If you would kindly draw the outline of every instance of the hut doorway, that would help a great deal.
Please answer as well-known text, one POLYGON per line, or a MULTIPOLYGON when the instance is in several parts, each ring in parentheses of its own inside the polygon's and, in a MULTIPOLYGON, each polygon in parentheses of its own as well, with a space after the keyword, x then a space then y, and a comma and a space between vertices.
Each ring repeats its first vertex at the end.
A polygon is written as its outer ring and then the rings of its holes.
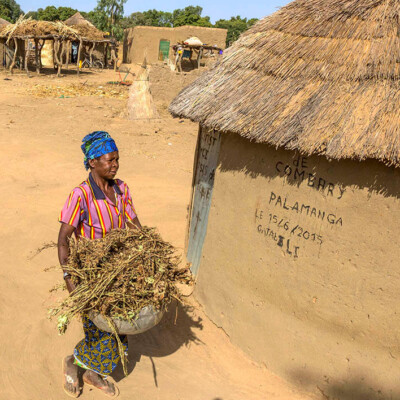
POLYGON ((76 64, 78 60, 78 54, 79 42, 72 42, 71 47, 71 52, 70 56, 71 58, 71 62, 76 64))
POLYGON ((191 263, 191 270, 194 275, 197 274, 201 260, 202 250, 207 230, 209 212, 211 204, 212 193, 214 185, 214 181, 215 171, 217 167, 219 156, 221 137, 219 132, 202 127, 200 133, 197 145, 195 159, 195 176, 192 188, 192 200, 189 212, 190 217, 189 221, 189 225, 187 249, 187 261, 191 263))
POLYGON ((169 57, 170 41, 162 39, 160 40, 159 49, 159 61, 163 61, 169 57))

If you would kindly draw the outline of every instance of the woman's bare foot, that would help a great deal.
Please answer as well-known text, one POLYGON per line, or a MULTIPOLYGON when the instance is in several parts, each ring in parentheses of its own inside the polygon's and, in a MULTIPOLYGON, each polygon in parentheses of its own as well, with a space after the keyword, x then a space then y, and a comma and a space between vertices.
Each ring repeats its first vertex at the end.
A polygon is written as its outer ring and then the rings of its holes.
POLYGON ((74 363, 74 358, 72 355, 64 358, 63 363, 63 371, 64 375, 63 388, 67 395, 71 397, 77 398, 80 394, 79 382, 78 375, 78 367, 74 363))
POLYGON ((93 386, 99 389, 105 394, 111 397, 115 397, 119 394, 118 389, 113 383, 109 382, 96 373, 90 370, 86 370, 83 375, 83 381, 87 384, 91 386, 93 386))

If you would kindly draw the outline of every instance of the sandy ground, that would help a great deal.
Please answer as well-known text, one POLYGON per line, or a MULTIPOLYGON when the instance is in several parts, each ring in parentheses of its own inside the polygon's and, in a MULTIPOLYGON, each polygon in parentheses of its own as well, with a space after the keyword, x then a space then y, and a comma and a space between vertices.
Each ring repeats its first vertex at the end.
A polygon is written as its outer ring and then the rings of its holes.
MULTIPOLYGON (((153 121, 129 121, 126 117, 126 100, 95 96, 70 98, 60 97, 36 98, 27 90, 35 85, 67 85, 73 82, 91 82, 101 85, 117 78, 112 70, 80 76, 70 75, 57 79, 53 75, 28 78, 19 74, 10 76, 0 71, 0 121, 1 175, 0 254, 1 258, 0 283, 0 400, 57 399, 67 398, 62 389, 61 361, 82 337, 81 326, 75 321, 64 336, 58 336, 54 322, 48 321, 46 309, 54 300, 48 289, 61 280, 60 273, 43 271, 44 267, 57 264, 56 251, 48 250, 30 260, 32 253, 45 242, 56 240, 59 227, 57 220, 58 214, 70 190, 86 178, 80 147, 81 137, 94 130, 108 130, 115 139, 120 149, 121 164, 119 176, 130 185, 138 214, 143 224, 157 226, 164 237, 183 251, 186 222, 186 213, 190 190, 197 126, 187 121, 174 120, 166 113, 167 103, 183 84, 187 83, 194 77, 186 76, 177 77, 179 83, 171 88, 169 79, 164 79, 165 71, 155 69, 153 89, 161 118, 153 121)), ((297 393, 286 383, 262 366, 255 364, 240 350, 231 344, 225 333, 210 322, 198 306, 189 312, 178 308, 178 319, 174 325, 175 307, 156 328, 146 333, 130 337, 129 376, 124 378, 119 368, 113 376, 121 390, 120 399, 189 399, 193 400, 264 399, 290 400, 310 399, 307 395, 297 393)), ((81 399, 98 399, 106 397, 96 391, 84 388, 81 399)))

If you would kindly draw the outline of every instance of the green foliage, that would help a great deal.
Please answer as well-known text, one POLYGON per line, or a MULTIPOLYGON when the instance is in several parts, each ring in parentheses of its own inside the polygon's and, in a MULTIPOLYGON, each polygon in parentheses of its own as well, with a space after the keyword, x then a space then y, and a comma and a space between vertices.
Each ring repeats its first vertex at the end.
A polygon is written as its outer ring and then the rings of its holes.
POLYGON ((34 20, 38 20, 38 11, 30 11, 25 14, 26 19, 27 18, 32 18, 34 20))
POLYGON ((254 23, 259 20, 255 18, 247 20, 247 18, 242 18, 239 16, 235 16, 237 17, 233 17, 229 20, 219 19, 221 20, 216 21, 215 26, 217 28, 223 28, 228 30, 227 35, 226 45, 229 46, 235 41, 239 38, 240 34, 250 28, 254 23))
POLYGON ((186 25, 191 25, 207 27, 211 27, 213 26, 210 21, 210 17, 207 16, 203 17, 201 16, 203 8, 199 6, 189 6, 182 9, 177 9, 173 11, 172 16, 172 22, 174 27, 186 25))
POLYGON ((97 6, 94 10, 94 18, 95 22, 93 22, 97 28, 103 31, 108 31, 111 35, 116 37, 117 39, 121 39, 123 35, 123 28, 119 25, 119 21, 123 18, 124 9, 124 5, 127 0, 98 0, 97 6))
POLYGON ((14 0, 0 0, 0 18, 2 18, 10 22, 14 23, 19 17, 23 12, 20 7, 18 3, 14 0))
POLYGON ((66 20, 76 13, 78 10, 70 8, 71 7, 63 7, 47 6, 45 9, 39 8, 37 12, 37 18, 38 20, 49 21, 64 21, 66 20))
POLYGON ((120 23, 123 29, 129 28, 137 26, 150 26, 169 27, 173 27, 172 20, 172 13, 160 11, 154 9, 142 12, 137 12, 133 13, 128 17, 121 19, 120 23))

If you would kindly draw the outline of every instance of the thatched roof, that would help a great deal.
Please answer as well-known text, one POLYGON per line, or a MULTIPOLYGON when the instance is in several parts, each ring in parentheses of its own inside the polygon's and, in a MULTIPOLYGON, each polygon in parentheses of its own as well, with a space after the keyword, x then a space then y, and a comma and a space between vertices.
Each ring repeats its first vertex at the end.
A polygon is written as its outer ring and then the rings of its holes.
POLYGON ((93 27, 95 26, 89 21, 82 16, 80 12, 75 13, 75 14, 65 21, 63 22, 67 25, 70 26, 77 26, 81 25, 93 27))
POLYGON ((15 24, 9 24, 0 27, 0 37, 6 38, 9 40, 12 38, 41 38, 45 37, 66 39, 73 40, 82 40, 90 42, 111 42, 111 40, 105 38, 105 34, 96 28, 87 20, 88 24, 73 25, 69 26, 62 22, 37 21, 30 18, 26 19, 22 15, 15 24))
POLYGON ((55 37, 73 39, 78 39, 78 33, 73 29, 60 22, 37 21, 30 18, 26 19, 20 17, 16 23, 3 26, 0 32, 0 35, 8 39, 15 38, 40 37, 50 36, 55 37))
POLYGON ((400 166, 400 2, 396 0, 296 0, 272 15, 261 20, 239 38, 224 54, 222 60, 180 93, 170 106, 172 115, 189 118, 211 128, 226 132, 235 132, 249 139, 291 149, 297 149, 306 154, 324 154, 329 158, 379 159, 389 164, 400 166))
POLYGON ((0 18, 0 26, 7 25, 8 25, 10 24, 11 23, 6 20, 1 18, 0 18))
POLYGON ((86 19, 78 12, 64 22, 67 25, 71 27, 77 31, 83 38, 96 41, 97 40, 99 41, 104 40, 106 34, 95 27, 91 22, 86 19))

